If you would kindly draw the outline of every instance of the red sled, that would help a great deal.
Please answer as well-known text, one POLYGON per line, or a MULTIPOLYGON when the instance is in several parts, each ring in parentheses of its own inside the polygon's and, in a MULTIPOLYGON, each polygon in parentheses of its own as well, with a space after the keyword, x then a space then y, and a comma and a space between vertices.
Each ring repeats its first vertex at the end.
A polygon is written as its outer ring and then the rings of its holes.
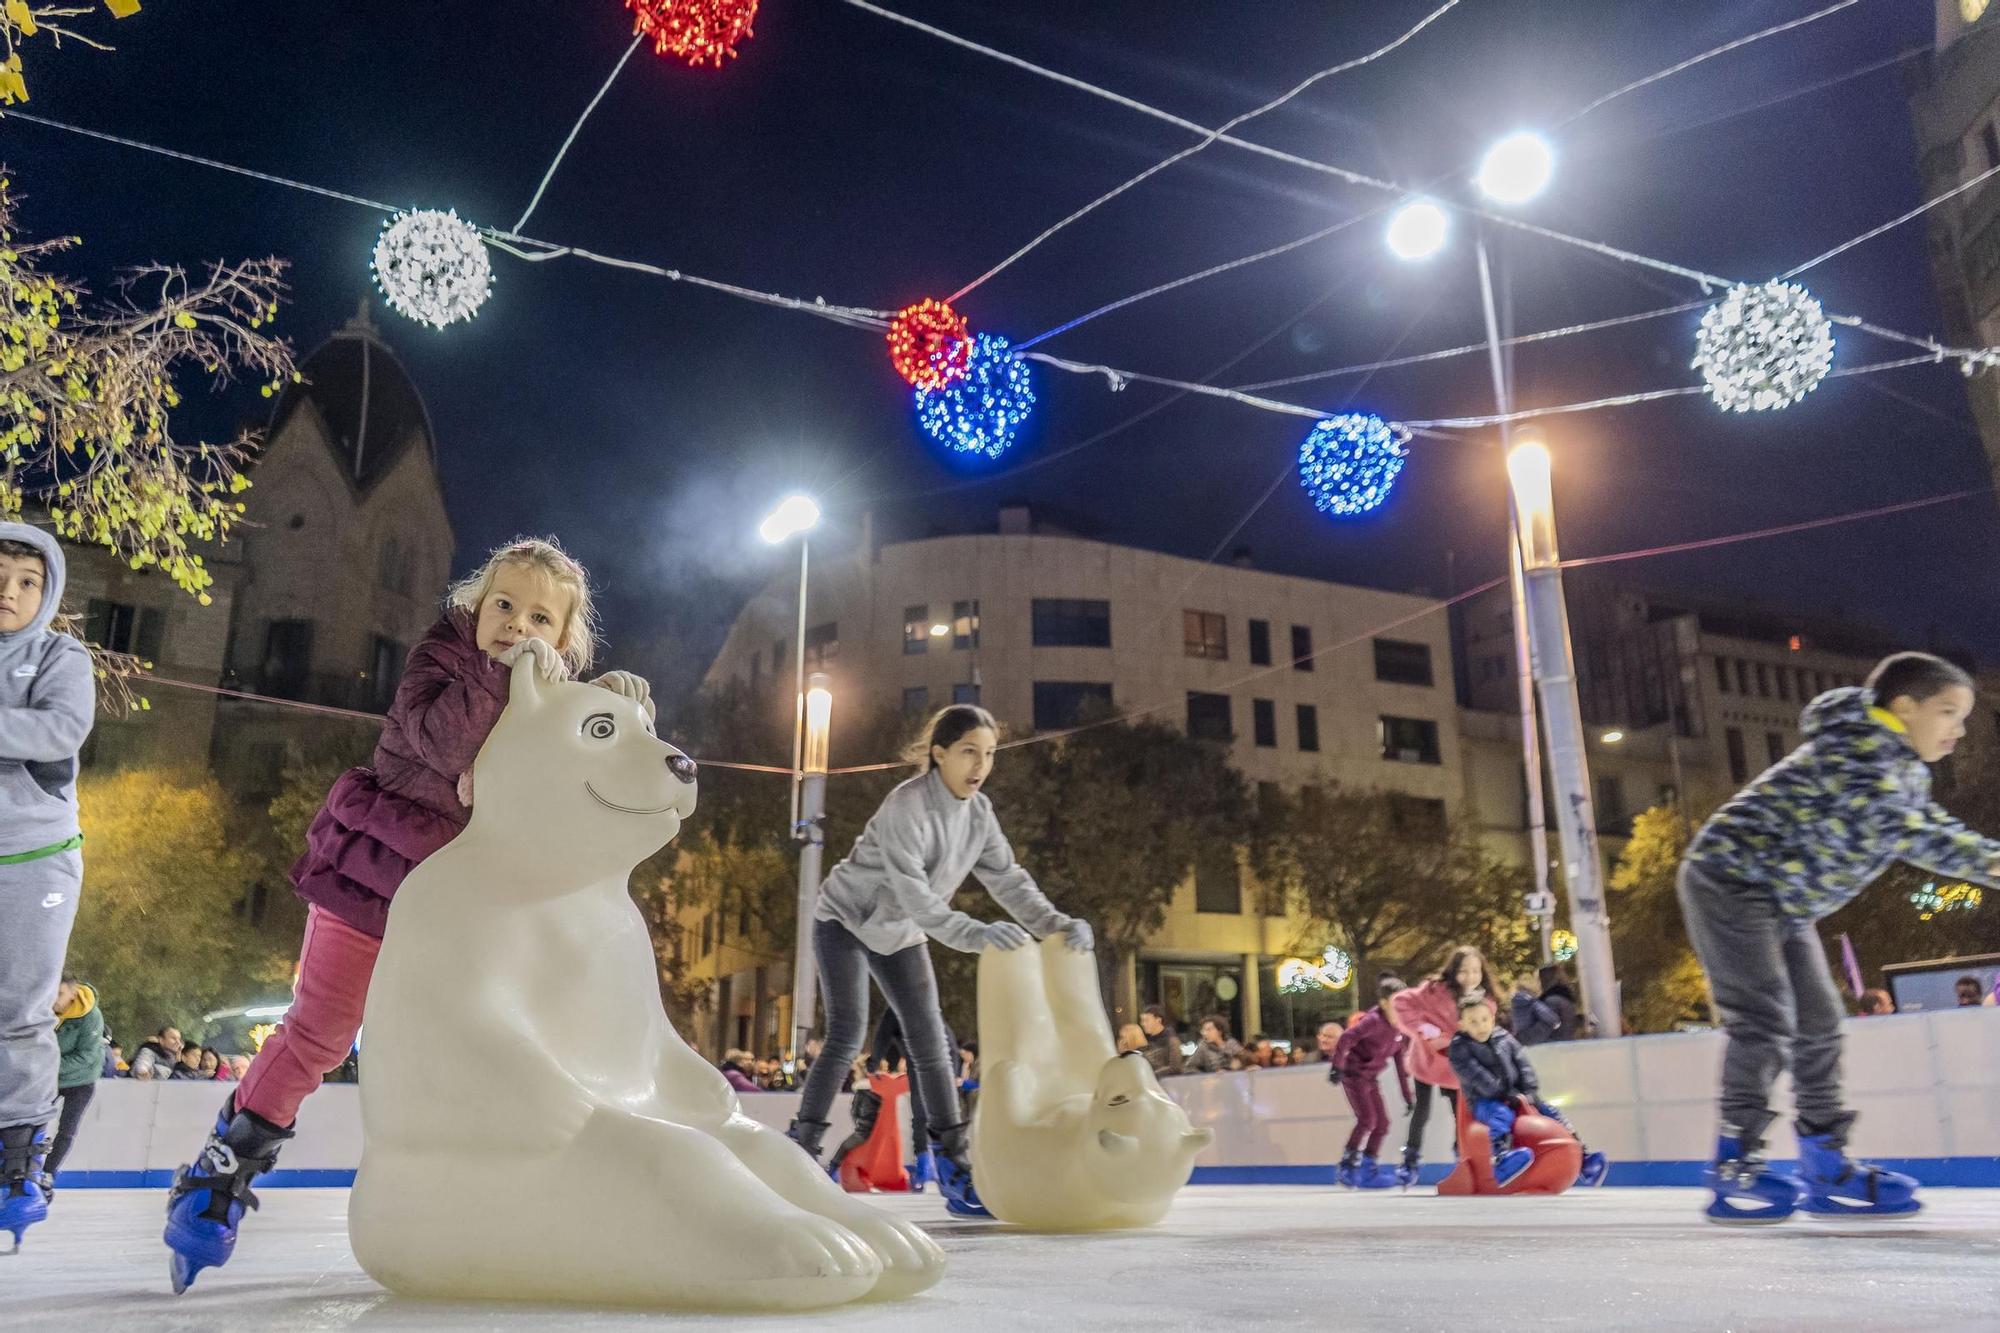
POLYGON ((1513 1132, 1513 1146, 1530 1150, 1534 1155, 1532 1163, 1504 1188, 1497 1184, 1492 1171, 1492 1147, 1489 1129, 1471 1114, 1470 1099, 1462 1094, 1457 1100, 1456 1131, 1460 1161, 1438 1187, 1439 1195, 1557 1195, 1574 1185, 1582 1166, 1583 1146, 1562 1123, 1538 1113, 1531 1102, 1521 1099, 1513 1132))
POLYGON ((839 1183, 849 1193, 890 1192, 908 1192, 910 1184, 904 1161, 898 1107, 910 1087, 907 1075, 874 1074, 869 1076, 868 1087, 882 1099, 869 1139, 843 1159, 839 1172, 839 1183))

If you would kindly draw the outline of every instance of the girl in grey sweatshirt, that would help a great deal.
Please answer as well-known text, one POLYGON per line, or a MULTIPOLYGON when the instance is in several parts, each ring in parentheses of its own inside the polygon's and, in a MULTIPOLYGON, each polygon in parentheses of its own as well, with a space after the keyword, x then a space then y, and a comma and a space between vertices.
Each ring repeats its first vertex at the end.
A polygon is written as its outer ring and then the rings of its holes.
POLYGON ((869 1006, 868 981, 871 974, 902 1025, 913 1083, 921 1088, 937 1153, 940 1185, 953 1213, 985 1216, 972 1187, 965 1131, 926 936, 959 951, 1012 950, 1060 931, 1072 949, 1089 950, 1095 944, 1088 924, 1056 909, 1017 862, 983 790, 998 745, 997 725, 989 712, 971 705, 953 705, 933 717, 915 754, 923 772, 894 789, 868 823, 850 855, 829 872, 820 889, 812 939, 825 1006, 826 1044, 806 1083, 791 1135, 816 1158, 845 1069, 861 1049, 869 1006), (951 906, 951 897, 970 873, 1014 920, 984 923, 951 906))

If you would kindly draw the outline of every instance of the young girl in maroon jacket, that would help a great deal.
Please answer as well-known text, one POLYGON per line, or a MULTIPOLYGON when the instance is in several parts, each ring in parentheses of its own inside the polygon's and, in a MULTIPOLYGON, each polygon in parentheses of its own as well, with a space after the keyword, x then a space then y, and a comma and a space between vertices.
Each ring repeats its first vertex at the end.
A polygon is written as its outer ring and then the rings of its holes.
POLYGON ((1378 1166, 1377 1157, 1390 1123, 1379 1085, 1380 1073, 1393 1062, 1406 1111, 1413 1106, 1413 1094, 1405 1061, 1408 1038, 1394 1027, 1387 1014, 1393 997, 1407 988, 1404 981, 1386 976, 1378 984, 1378 1005, 1340 1035, 1331 1055, 1330 1080, 1340 1085, 1356 1118, 1339 1166, 1337 1180, 1353 1188, 1385 1189, 1399 1182, 1397 1172, 1378 1166))
MULTIPOLYGON (((310 904, 292 1004, 229 1099, 199 1157, 175 1174, 166 1227, 175 1291, 182 1291, 201 1269, 227 1261, 244 1211, 258 1206, 250 1184, 271 1168, 304 1100, 347 1056, 355 1042, 391 899, 409 871, 456 836, 469 822, 472 762, 506 706, 511 667, 522 654, 534 655, 543 674, 558 678, 588 669, 595 645, 592 607, 586 572, 552 540, 523 539, 495 550, 477 573, 450 589, 445 613, 410 653, 370 767, 351 769, 336 782, 307 833, 307 849, 290 872, 298 893, 310 904)), ((626 672, 612 672, 593 682, 651 706, 646 682, 626 672)))

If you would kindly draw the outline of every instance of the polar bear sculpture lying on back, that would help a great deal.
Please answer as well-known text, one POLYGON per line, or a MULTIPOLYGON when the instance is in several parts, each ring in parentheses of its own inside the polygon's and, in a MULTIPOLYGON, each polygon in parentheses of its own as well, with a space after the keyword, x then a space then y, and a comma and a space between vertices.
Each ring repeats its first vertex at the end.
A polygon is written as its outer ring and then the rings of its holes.
POLYGON ((1146 1226, 1161 1219, 1190 1177, 1195 1156, 1213 1141, 1213 1130, 1195 1130, 1183 1109, 1164 1094, 1143 1054, 1116 1055, 1100 994, 1094 953, 1072 951, 1059 935, 1035 947, 981 953, 977 982, 982 1084, 970 1142, 980 1199, 996 1217, 1016 1225, 1045 1231, 1081 1231, 1146 1226))
POLYGON ((361 1266, 391 1291, 410 1296, 740 1309, 799 1310, 923 1290, 942 1276, 943 1254, 922 1232, 846 1195, 791 1142, 745 1117, 722 1075, 685 1044, 664 1016, 650 935, 626 888, 630 869, 673 838, 696 805, 693 764, 655 736, 638 704, 599 688, 543 680, 525 656, 512 673, 509 705, 477 759, 470 827, 413 872, 396 897, 367 1002, 362 1092, 365 1150, 349 1206, 349 1236, 361 1266))

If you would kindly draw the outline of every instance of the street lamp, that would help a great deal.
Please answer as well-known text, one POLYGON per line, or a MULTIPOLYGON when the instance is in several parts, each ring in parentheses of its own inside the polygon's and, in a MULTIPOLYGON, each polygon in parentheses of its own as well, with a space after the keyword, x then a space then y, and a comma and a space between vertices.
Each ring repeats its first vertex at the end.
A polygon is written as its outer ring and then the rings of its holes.
POLYGON ((814 672, 802 696, 801 816, 795 823, 795 831, 801 840, 798 885, 797 935, 793 984, 793 1053, 803 1052, 814 1021, 816 970, 811 938, 812 917, 820 882, 824 840, 820 824, 824 809, 832 699, 828 675, 814 672))
POLYGON ((1385 232, 1385 241, 1392 254, 1399 259, 1412 262, 1431 258, 1443 248, 1449 236, 1449 217, 1440 206, 1428 200, 1416 199, 1402 205, 1392 214, 1385 232))
POLYGON ((1475 181, 1481 193, 1495 202, 1511 206, 1527 203, 1543 192, 1553 178, 1554 152, 1546 140, 1532 131, 1519 131, 1505 137, 1492 146, 1482 160, 1475 181))
POLYGON ((1552 499, 1552 462, 1547 448, 1538 440, 1527 440, 1507 454, 1529 625, 1533 670, 1546 726, 1550 772, 1558 794, 1558 830, 1580 971, 1587 1005, 1603 1033, 1619 1033, 1619 1008, 1581 714, 1563 592, 1552 499))
MULTIPOLYGON (((793 1000, 794 1026, 811 1027, 813 965, 810 929, 813 900, 818 888, 819 844, 817 814, 809 824, 801 824, 801 788, 803 784, 808 695, 805 676, 805 644, 809 567, 809 534, 822 516, 818 505, 810 498, 797 493, 784 499, 759 525, 757 534, 767 543, 777 545, 796 535, 801 539, 795 653, 795 723, 791 794, 791 833, 802 839, 793 1000), (810 891, 807 886, 809 859, 811 864, 810 891)), ((824 751, 822 747, 819 792, 823 801, 824 751)), ((803 1034, 793 1051, 802 1050, 803 1034)))

